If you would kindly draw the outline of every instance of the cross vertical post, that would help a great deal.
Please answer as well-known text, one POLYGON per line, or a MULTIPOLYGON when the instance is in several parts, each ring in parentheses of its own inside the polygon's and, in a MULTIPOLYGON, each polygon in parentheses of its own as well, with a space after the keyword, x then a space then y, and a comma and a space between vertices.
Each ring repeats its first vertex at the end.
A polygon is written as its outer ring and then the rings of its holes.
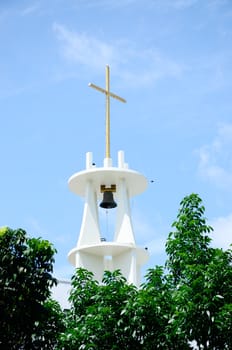
POLYGON ((105 156, 106 158, 110 158, 110 94, 109 96, 110 88, 110 80, 109 67, 107 64, 106 69, 106 136, 105 134, 106 140, 106 152, 105 156))
POLYGON ((105 94, 106 98, 106 114, 105 129, 106 127, 105 133, 106 143, 105 156, 106 158, 110 158, 110 97, 112 97, 124 103, 126 103, 126 100, 119 96, 111 92, 110 91, 110 69, 108 65, 106 65, 106 85, 105 89, 102 88, 92 83, 89 83, 89 86, 105 94))

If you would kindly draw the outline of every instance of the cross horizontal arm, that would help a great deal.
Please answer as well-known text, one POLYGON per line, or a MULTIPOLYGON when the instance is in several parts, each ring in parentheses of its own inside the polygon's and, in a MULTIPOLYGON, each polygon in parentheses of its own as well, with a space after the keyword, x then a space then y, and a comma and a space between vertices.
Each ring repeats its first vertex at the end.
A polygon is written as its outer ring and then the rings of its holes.
POLYGON ((126 100, 123 98, 111 92, 109 92, 106 90, 92 83, 89 83, 88 86, 93 88, 107 95, 108 96, 112 97, 124 103, 126 103, 126 100))

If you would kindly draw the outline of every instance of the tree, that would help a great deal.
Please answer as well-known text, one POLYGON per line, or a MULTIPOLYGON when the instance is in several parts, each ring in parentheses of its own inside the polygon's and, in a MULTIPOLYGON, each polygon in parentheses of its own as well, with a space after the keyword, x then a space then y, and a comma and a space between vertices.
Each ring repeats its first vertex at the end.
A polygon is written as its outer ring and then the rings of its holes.
POLYGON ((145 277, 146 280, 138 291, 136 298, 132 300, 129 304, 131 308, 131 323, 135 334, 140 339, 141 349, 146 350, 157 350, 155 349, 170 350, 189 349, 189 345, 185 343, 185 338, 181 335, 176 335, 172 330, 172 324, 169 323, 172 316, 174 308, 173 302, 172 291, 168 276, 164 272, 164 268, 161 266, 156 266, 155 268, 149 269, 145 277))
MULTIPOLYGON (((209 233, 214 229, 206 224, 206 218, 203 216, 205 209, 200 198, 197 194, 191 194, 190 196, 186 196, 181 202, 177 220, 171 225, 177 230, 170 232, 166 244, 166 251, 169 259, 166 262, 166 266, 172 275, 174 284, 176 286, 182 281, 188 282, 189 273, 187 275, 186 270, 190 273, 189 267, 194 266, 198 266, 199 270, 209 262, 211 251, 209 247, 211 240, 207 235, 209 233)), ((196 269, 191 271, 195 273, 196 269)))
POLYGON ((157 266, 147 272, 144 283, 138 288, 128 284, 119 270, 112 272, 106 271, 101 284, 94 280, 92 272, 82 269, 77 269, 72 279, 72 289, 70 297, 71 309, 66 318, 66 327, 60 338, 59 349, 71 350, 80 349, 105 350, 110 349, 161 350, 185 350, 193 348, 193 340, 197 343, 199 350, 224 350, 232 348, 232 254, 231 250, 214 249, 210 245, 211 240, 208 235, 212 230, 204 216, 205 209, 200 198, 197 194, 192 194, 181 201, 180 208, 177 219, 172 226, 174 230, 170 233, 166 244, 167 258, 165 267, 157 266))
POLYGON ((57 349, 58 339, 61 332, 64 331, 64 318, 65 316, 58 302, 49 298, 43 304, 43 311, 40 316, 40 320, 35 322, 33 332, 33 349, 44 350, 50 350, 57 349))
POLYGON ((72 350, 76 349, 103 350, 133 349, 138 350, 188 350, 193 348, 193 341, 197 343, 199 350, 224 350, 232 348, 232 251, 213 248, 210 245, 211 240, 208 235, 212 230, 204 216, 205 209, 200 198, 196 193, 182 199, 176 222, 171 226, 175 229, 169 234, 166 245, 167 259, 165 266, 157 266, 147 272, 144 283, 138 288, 128 283, 119 270, 111 272, 105 271, 102 283, 98 283, 91 272, 79 267, 72 278, 72 289, 70 295, 71 309, 62 314, 59 304, 49 299, 51 286, 57 281, 51 276, 55 250, 48 241, 28 238, 23 230, 14 231, 7 228, 0 230, 1 257, 0 278, 0 310, 2 318, 0 322, 1 330, 0 345, 6 349, 49 349, 72 350))
POLYGON ((72 288, 70 296, 71 308, 66 317, 66 326, 65 331, 61 334, 58 348, 70 350, 79 349, 87 349, 102 350, 112 349, 117 350, 121 349, 150 350, 169 350, 190 349, 190 347, 185 341, 185 337, 178 335, 176 336, 172 330, 172 325, 169 321, 173 314, 173 309, 172 291, 170 287, 169 282, 164 273, 162 267, 158 267, 149 270, 146 277, 146 281, 139 289, 132 285, 128 285, 127 281, 118 270, 112 272, 106 271, 101 284, 94 280, 92 273, 79 267, 72 279, 72 288))
POLYGON ((0 325, 1 330, 0 343, 1 347, 5 349, 52 349, 52 343, 61 324, 56 323, 59 312, 53 303, 48 301, 51 291, 51 287, 57 282, 52 276, 55 250, 51 244, 47 241, 39 238, 28 238, 25 231, 21 229, 13 230, 9 228, 2 228, 0 232, 0 316, 1 314, 0 325), (50 327, 54 330, 53 335, 49 331, 50 327), (42 331, 42 325, 48 327, 42 331))
POLYGON ((213 229, 205 223, 207 222, 204 216, 205 209, 200 198, 197 194, 192 194, 182 200, 177 219, 173 224, 175 231, 170 233, 166 245, 166 249, 168 256, 166 266, 169 272, 169 277, 173 286, 173 300, 175 308, 172 318, 173 331, 177 334, 185 334, 186 343, 195 340, 200 349, 230 349, 232 333, 231 321, 232 315, 231 311, 232 299, 232 254, 231 250, 224 251, 220 249, 214 249, 210 247, 210 238, 206 235, 213 229), (225 316, 226 325, 225 327, 222 320, 225 316))
POLYGON ((94 279, 92 273, 79 267, 72 279, 72 288, 70 296, 71 307, 70 311, 67 315, 66 324, 66 331, 61 334, 60 341, 60 349, 105 349, 137 349, 137 340, 134 340, 132 334, 133 332, 128 315, 125 311, 128 301, 135 297, 137 292, 136 288, 132 285, 128 285, 126 280, 118 270, 113 272, 105 271, 101 285, 94 279))

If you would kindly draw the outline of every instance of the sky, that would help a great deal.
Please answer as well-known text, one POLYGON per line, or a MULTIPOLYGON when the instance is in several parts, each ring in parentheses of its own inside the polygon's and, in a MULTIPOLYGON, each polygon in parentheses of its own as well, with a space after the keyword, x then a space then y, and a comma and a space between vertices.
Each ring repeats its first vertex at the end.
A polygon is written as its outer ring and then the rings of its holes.
MULTIPOLYGON (((76 246, 82 218, 83 199, 70 192, 67 179, 74 173, 85 169, 85 153, 91 151, 97 166, 102 166, 105 149, 105 96, 87 86, 89 82, 105 87, 105 65, 110 64, 111 90, 127 100, 126 104, 111 100, 111 153, 113 161, 116 166, 118 150, 124 150, 126 161, 131 169, 138 171, 147 177, 149 185, 146 191, 132 199, 131 207, 136 243, 149 248, 150 258, 143 271, 165 262, 165 242, 177 216, 180 202, 187 194, 196 193, 202 198, 208 224, 213 226, 212 245, 227 250, 232 241, 232 0, 34 0, 1 0, 0 5, 0 116, 1 127, 0 148, 1 167, 0 184, 0 226, 25 229, 30 236, 49 240, 56 248, 55 276, 60 279, 69 279, 75 269, 67 261, 67 253, 76 246)), ((114 213, 101 211, 100 215, 103 234, 110 237, 114 213)))

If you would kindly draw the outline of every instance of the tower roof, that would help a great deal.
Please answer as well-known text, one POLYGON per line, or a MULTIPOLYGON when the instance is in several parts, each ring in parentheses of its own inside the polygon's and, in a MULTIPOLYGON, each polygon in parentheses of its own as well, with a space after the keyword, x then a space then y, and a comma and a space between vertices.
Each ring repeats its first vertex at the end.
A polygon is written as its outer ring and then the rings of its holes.
MULTIPOLYGON (((109 186, 109 187, 113 184, 117 185, 120 179, 125 179, 126 184, 128 191, 128 196, 131 197, 139 194, 145 191, 147 187, 147 179, 141 174, 136 171, 130 169, 126 169, 113 167, 105 168, 107 167, 102 167, 96 168, 89 169, 76 173, 70 177, 68 182, 70 190, 76 194, 80 196, 85 196, 85 191, 87 182, 90 181, 95 189, 98 197, 100 198, 101 194, 100 191, 101 185, 109 186)), ((117 196, 117 193, 114 194, 117 196)))

